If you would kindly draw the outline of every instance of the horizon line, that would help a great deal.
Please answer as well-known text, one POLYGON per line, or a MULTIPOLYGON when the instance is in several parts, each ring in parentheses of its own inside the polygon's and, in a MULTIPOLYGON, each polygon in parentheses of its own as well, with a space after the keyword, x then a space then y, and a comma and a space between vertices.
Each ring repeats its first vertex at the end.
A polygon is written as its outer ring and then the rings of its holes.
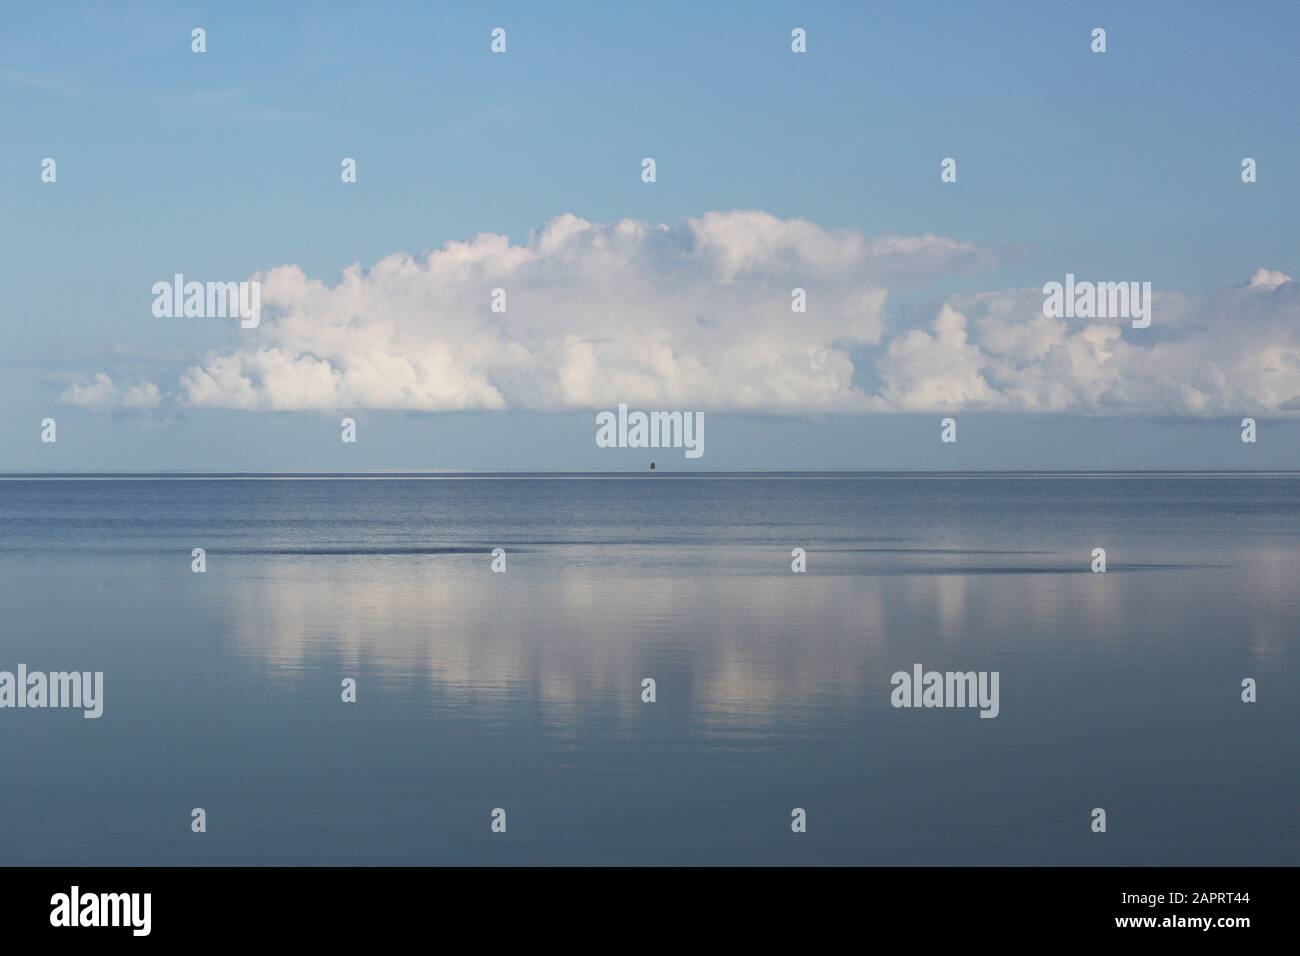
POLYGON ((402 469, 357 471, 174 471, 0 472, 0 481, 21 481, 276 480, 510 480, 693 479, 865 479, 913 478, 917 479, 1014 478, 1300 478, 1300 469, 1140 469, 1039 470, 997 469, 938 470, 924 469, 724 469, 708 471, 632 470, 610 471, 445 470, 402 469))

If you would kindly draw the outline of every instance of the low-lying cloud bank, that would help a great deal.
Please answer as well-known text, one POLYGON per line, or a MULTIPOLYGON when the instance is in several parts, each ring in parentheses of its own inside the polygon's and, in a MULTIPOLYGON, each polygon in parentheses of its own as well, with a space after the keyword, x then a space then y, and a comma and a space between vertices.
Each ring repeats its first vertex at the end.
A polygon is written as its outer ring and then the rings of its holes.
POLYGON ((876 368, 883 384, 876 397, 882 408, 905 410, 1001 409, 1022 411, 1193 416, 1300 412, 1300 286, 1282 273, 1259 268, 1247 283, 1205 297, 1155 292, 1154 320, 1150 329, 1130 330, 1128 319, 1076 320, 1044 317, 1042 289, 1014 290, 953 297, 942 305, 931 330, 911 330, 894 337, 876 368))
MULTIPOLYGON (((638 407, 780 412, 1001 410, 1196 416, 1261 412, 1300 413, 1300 286, 1282 273, 1262 268, 1240 286, 1198 298, 1155 290, 1153 327, 1134 331, 1126 320, 1045 318, 1041 288, 949 297, 921 328, 888 329, 883 309, 890 289, 909 282, 978 272, 995 264, 995 256, 973 244, 936 236, 867 236, 756 212, 715 212, 670 227, 627 220, 598 226, 568 214, 554 219, 519 246, 489 233, 418 256, 392 254, 367 271, 353 265, 335 286, 308 277, 295 265, 261 273, 263 318, 257 330, 232 331, 233 348, 210 353, 182 374, 174 399, 182 405, 257 410, 548 410, 610 408, 623 401, 638 407), (792 312, 792 289, 806 290, 807 311, 792 312), (505 290, 505 312, 493 311, 493 289, 505 290)), ((64 400, 94 407, 157 400, 149 382, 122 391, 101 373, 102 380, 69 389, 64 400)))
POLYGON ((162 402, 161 390, 154 384, 147 381, 121 387, 106 373, 99 372, 88 382, 71 383, 62 393, 60 399, 64 404, 98 410, 118 409, 144 411, 158 407, 162 402))

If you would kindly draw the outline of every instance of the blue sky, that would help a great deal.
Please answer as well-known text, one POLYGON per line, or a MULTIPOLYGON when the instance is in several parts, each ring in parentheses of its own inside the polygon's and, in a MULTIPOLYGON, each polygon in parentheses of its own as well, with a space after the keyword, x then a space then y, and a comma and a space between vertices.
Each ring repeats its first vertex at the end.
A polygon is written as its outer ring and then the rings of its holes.
MULTIPOLYGON (((946 300, 976 327, 969 298, 1035 288, 1068 272, 1100 280, 1142 280, 1179 299, 1154 335, 1191 336, 1211 322, 1231 324, 1239 289, 1260 269, 1300 276, 1296 39, 1300 12, 1294 3, 994 4, 924 3, 163 4, 66 4, 9 11, 0 39, 0 211, 5 299, 0 469, 642 468, 646 453, 598 451, 581 400, 530 402, 504 388, 506 410, 459 407, 198 407, 179 380, 208 353, 242 348, 230 323, 152 317, 150 285, 179 271, 199 279, 239 280, 287 264, 331 286, 346 268, 496 232, 518 245, 566 213, 598 226, 626 219, 673 226, 714 211, 761 210, 780 222, 804 219, 829 233, 945 237, 980 250, 982 266, 948 262, 884 280, 883 327, 844 347, 859 387, 871 394, 881 376, 899 375, 894 404, 858 407, 813 395, 734 406, 701 389, 644 393, 710 411, 709 454, 691 467, 1298 467, 1300 434, 1274 388, 1219 389, 1202 405, 1158 393, 1093 403, 1085 381, 1060 406, 1026 406, 1011 386, 952 406, 973 422, 955 449, 935 448, 938 418, 914 369, 876 360, 913 327, 926 332, 946 300), (97 375, 157 383, 164 400, 147 411, 69 404, 68 389, 97 375), (1267 422, 1257 447, 1241 447, 1237 422, 1246 414, 1267 422), (362 422, 359 444, 340 449, 337 411, 362 422), (59 419, 58 447, 39 443, 39 420, 59 419), (1242 184, 1238 166, 1245 155, 1258 160, 1259 182, 1242 184), (339 159, 357 158, 358 183, 339 183, 339 159), (808 54, 790 53, 790 28, 807 28, 808 54), (939 183, 939 160, 957 158, 958 183, 939 183), (508 53, 489 52, 490 29, 508 30, 508 53), (190 29, 207 30, 208 53, 190 52, 190 29), (40 182, 42 158, 58 160, 58 183, 40 182), (1107 29, 1107 53, 1089 51, 1090 30, 1107 29), (643 156, 656 158, 657 183, 640 182, 643 156)), ((1287 356, 1300 325, 1293 285, 1271 280, 1252 335, 1287 356)), ((1195 378, 1219 345, 1208 343, 1163 369, 1165 379, 1195 378)), ((841 342, 827 326, 817 348, 841 342)), ((560 278, 532 275, 534 289, 560 278)))

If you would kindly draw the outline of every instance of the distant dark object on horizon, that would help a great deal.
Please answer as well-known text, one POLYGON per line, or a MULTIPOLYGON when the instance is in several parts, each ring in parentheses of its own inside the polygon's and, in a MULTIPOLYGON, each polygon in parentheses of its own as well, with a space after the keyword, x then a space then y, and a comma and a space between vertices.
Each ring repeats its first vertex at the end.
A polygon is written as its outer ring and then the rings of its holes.
POLYGON ((655 470, 656 466, 654 462, 650 462, 650 470, 655 470))

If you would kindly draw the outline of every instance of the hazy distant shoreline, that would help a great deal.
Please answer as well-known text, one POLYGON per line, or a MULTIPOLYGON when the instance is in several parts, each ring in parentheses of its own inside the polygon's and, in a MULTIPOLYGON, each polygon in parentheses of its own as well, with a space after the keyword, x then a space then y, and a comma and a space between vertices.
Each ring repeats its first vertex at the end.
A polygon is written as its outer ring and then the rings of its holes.
POLYGON ((1229 478, 1300 478, 1300 470, 1216 470, 983 471, 912 471, 902 470, 856 471, 794 470, 668 471, 427 471, 313 472, 0 472, 0 481, 113 480, 473 480, 692 479, 846 479, 850 480, 933 479, 1108 479, 1229 478))

